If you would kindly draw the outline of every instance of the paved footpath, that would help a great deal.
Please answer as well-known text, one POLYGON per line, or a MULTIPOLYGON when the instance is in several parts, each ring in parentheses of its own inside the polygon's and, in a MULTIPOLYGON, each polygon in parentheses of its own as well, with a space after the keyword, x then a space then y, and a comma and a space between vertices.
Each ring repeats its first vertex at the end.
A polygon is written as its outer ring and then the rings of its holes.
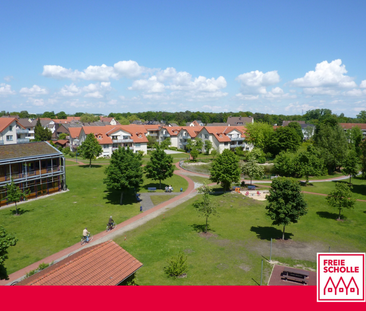
MULTIPOLYGON (((106 232, 104 231, 93 236, 93 241, 83 246, 78 243, 60 251, 31 265, 9 275, 9 280, 1 280, 0 285, 10 285, 14 282, 20 281, 29 271, 37 269, 41 263, 46 263, 57 262, 73 254, 86 247, 101 243, 114 238, 118 237, 158 216, 188 200, 196 195, 195 186, 194 182, 187 176, 192 175, 200 176, 209 178, 209 175, 197 173, 185 170, 179 166, 179 163, 175 163, 176 167, 180 169, 173 172, 188 181, 188 187, 186 191, 167 201, 153 207, 149 205, 149 209, 117 225, 112 231, 106 232)), ((315 181, 310 181, 313 182, 339 180, 348 178, 346 175, 345 177, 315 181)), ((314 193, 310 194, 324 195, 325 194, 314 193)), ((262 183, 265 181, 253 181, 254 182, 258 182, 262 183)), ((356 200, 358 201, 362 201, 366 202, 366 200, 356 200)), ((270 183, 271 181, 265 182, 270 183)))

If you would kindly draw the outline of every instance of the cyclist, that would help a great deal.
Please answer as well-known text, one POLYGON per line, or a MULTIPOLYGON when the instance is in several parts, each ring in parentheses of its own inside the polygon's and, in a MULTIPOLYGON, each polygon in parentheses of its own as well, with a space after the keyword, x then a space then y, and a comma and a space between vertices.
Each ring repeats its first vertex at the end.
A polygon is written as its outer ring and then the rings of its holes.
POLYGON ((85 229, 83 231, 83 237, 85 241, 86 239, 86 242, 89 242, 89 237, 90 233, 85 226, 85 229))
POLYGON ((111 229, 113 228, 114 221, 111 215, 108 222, 108 226, 110 230, 111 229))

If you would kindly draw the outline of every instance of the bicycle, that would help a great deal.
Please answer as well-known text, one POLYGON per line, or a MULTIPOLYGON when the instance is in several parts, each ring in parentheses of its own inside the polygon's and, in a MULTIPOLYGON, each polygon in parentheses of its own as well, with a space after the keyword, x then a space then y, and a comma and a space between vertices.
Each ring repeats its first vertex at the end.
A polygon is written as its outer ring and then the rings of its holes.
POLYGON ((88 242, 86 238, 87 237, 82 236, 81 241, 81 245, 83 245, 92 241, 93 239, 93 237, 89 232, 88 237, 88 242))
POLYGON ((107 224, 106 231, 107 232, 115 228, 116 224, 114 223, 112 223, 112 225, 107 224))

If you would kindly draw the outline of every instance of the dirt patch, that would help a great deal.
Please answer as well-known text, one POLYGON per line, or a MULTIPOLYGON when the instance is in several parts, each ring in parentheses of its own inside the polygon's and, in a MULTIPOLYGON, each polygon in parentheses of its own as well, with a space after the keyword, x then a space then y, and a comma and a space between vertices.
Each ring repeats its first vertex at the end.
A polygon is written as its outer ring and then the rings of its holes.
POLYGON ((226 239, 221 239, 223 240, 216 240, 215 243, 220 246, 223 247, 231 244, 232 243, 231 241, 226 239))
POLYGON ((250 271, 252 269, 250 267, 244 264, 240 264, 242 265, 238 265, 240 266, 238 267, 246 272, 250 271))
POLYGON ((185 249, 183 252, 187 254, 193 253, 194 251, 190 249, 185 249))
POLYGON ((217 265, 217 268, 221 270, 225 270, 229 268, 229 266, 228 265, 224 263, 221 263, 217 265))
POLYGON ((217 237, 217 235, 210 232, 204 233, 206 232, 201 232, 198 234, 202 237, 208 238, 217 237))

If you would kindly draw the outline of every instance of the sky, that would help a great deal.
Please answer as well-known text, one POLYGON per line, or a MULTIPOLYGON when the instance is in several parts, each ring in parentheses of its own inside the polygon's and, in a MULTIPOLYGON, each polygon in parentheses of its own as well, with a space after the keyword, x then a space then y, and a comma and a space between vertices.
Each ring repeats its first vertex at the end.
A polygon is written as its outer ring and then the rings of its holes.
POLYGON ((366 18, 366 0, 335 0, 217 1, 212 0, 128 1, 74 1, 2 1, 0 8, 0 111, 18 111, 26 110, 30 113, 57 112, 64 111, 68 114, 79 112, 108 114, 114 112, 166 111, 170 112, 185 111, 228 112, 247 111, 274 114, 302 114, 311 109, 325 108, 352 118, 366 108, 366 18))

